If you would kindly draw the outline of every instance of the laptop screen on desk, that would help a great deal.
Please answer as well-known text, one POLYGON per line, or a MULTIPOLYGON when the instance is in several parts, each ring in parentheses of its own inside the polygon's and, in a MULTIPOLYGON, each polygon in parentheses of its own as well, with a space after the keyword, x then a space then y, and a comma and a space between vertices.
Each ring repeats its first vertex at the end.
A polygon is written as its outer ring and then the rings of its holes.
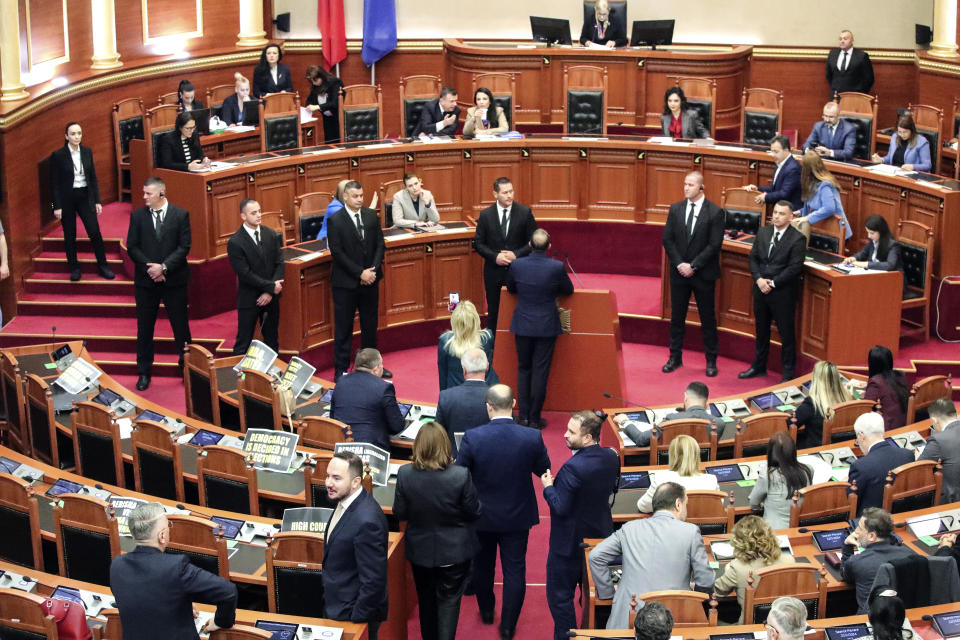
POLYGON ((824 552, 842 549, 844 541, 849 534, 849 529, 845 528, 825 531, 813 531, 814 542, 819 549, 824 552))
POLYGON ((744 480, 743 473, 738 464, 731 464, 706 468, 706 471, 716 476, 719 483, 744 480))
POLYGON ((232 519, 216 516, 211 517, 211 521, 222 526, 224 531, 223 537, 229 539, 235 539, 243 526, 245 524, 243 520, 232 519))
POLYGON ((83 487, 81 484, 60 478, 47 490, 46 494, 51 497, 59 496, 59 495, 67 493, 79 493, 83 487))
POLYGON ((782 401, 772 392, 765 393, 749 397, 748 401, 753 403, 762 411, 766 411, 774 409, 782 404, 782 401))
POLYGON ((638 472, 630 472, 621 474, 619 485, 619 489, 647 489, 650 485, 649 472, 645 471, 640 471, 638 472))

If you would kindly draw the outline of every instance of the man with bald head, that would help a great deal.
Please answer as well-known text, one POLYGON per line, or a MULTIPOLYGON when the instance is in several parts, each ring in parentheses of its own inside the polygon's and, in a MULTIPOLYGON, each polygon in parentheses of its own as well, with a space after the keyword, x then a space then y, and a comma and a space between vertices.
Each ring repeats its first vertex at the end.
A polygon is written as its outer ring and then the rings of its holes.
POLYGON ((556 339, 562 332, 556 301, 557 296, 566 296, 573 293, 573 285, 562 262, 548 257, 546 253, 550 245, 550 235, 543 229, 537 229, 532 235, 530 243, 531 253, 510 263, 506 285, 508 291, 518 295, 510 329, 515 336, 518 365, 517 391, 518 399, 518 423, 540 429, 547 425, 541 414, 547 390, 547 384, 556 339))
POLYGON ((472 583, 483 624, 493 624, 495 615, 494 576, 497 551, 499 547, 503 580, 503 601, 499 629, 501 640, 513 639, 525 595, 526 581, 526 551, 530 528, 540 522, 532 476, 541 477, 550 467, 550 459, 539 431, 522 427, 513 421, 512 413, 515 402, 510 387, 498 383, 489 389, 486 398, 489 423, 464 432, 456 463, 469 469, 483 508, 482 514, 476 525, 480 548, 474 560, 472 583))
POLYGON ((835 98, 837 93, 850 92, 869 93, 874 83, 874 74, 871 61, 867 52, 861 49, 853 49, 854 37, 851 31, 844 29, 839 36, 839 47, 829 52, 826 64, 826 79, 830 86, 830 97, 835 98))
POLYGON ((842 120, 839 115, 839 105, 835 102, 828 102, 823 106, 822 121, 815 124, 809 136, 803 146, 804 150, 811 149, 824 158, 842 161, 850 161, 854 156, 856 137, 856 130, 853 125, 842 120))

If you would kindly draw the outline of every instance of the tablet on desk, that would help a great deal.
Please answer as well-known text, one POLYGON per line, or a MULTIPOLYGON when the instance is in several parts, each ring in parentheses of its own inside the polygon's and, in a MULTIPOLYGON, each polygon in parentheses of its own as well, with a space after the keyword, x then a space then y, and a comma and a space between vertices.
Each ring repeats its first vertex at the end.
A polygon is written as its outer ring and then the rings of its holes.
POLYGON ((54 497, 67 493, 80 493, 83 487, 81 484, 60 478, 47 490, 46 495, 54 497))
POLYGON ((644 489, 649 488, 650 484, 649 471, 639 471, 620 474, 619 489, 644 489))
POLYGON ((189 441, 189 443, 200 447, 205 446, 214 445, 220 442, 225 435, 204 429, 199 429, 189 441))
POLYGON ((290 623, 259 620, 255 623, 255 627, 272 633, 271 640, 295 640, 299 625, 295 623, 290 623))
POLYGON ((21 464, 17 462, 4 457, 0 457, 0 472, 3 472, 12 474, 21 464))
POLYGON ((223 537, 229 539, 234 539, 239 535, 240 529, 244 526, 245 522, 241 520, 234 519, 216 516, 212 516, 211 521, 220 525, 223 529, 223 537))
POLYGON ((863 637, 872 637, 872 634, 866 623, 856 623, 858 624, 842 625, 826 628, 826 632, 828 640, 854 640, 863 637))
POLYGON ((331 388, 324 392, 322 396, 320 397, 319 402, 328 404, 331 403, 334 390, 335 389, 331 388))
POLYGON ((940 613, 932 615, 933 621, 933 625, 938 632, 945 638, 951 638, 960 636, 960 611, 954 611, 952 612, 940 613))
POLYGON ((818 549, 823 552, 839 550, 843 547, 844 541, 851 531, 847 528, 822 531, 813 531, 813 540, 818 549))
POLYGON ((71 587, 57 586, 52 593, 50 597, 53 598, 76 603, 84 607, 84 604, 79 589, 71 587))
POLYGON ((405 403, 397 403, 400 410, 402 417, 405 418, 407 417, 411 410, 413 405, 405 403))
POLYGON ((766 411, 777 410, 775 409, 783 403, 776 394, 772 392, 767 392, 757 395, 748 397, 747 401, 761 411, 766 411))
POLYGON ((124 398, 109 388, 103 388, 92 400, 104 406, 109 407, 115 402, 122 400, 124 398))
POLYGON ((740 481, 745 479, 739 464, 729 464, 706 468, 706 471, 716 476, 719 483, 740 481))
POLYGON ((164 419, 164 416, 156 412, 149 410, 143 410, 137 417, 136 415, 135 421, 148 420, 162 423, 164 419))

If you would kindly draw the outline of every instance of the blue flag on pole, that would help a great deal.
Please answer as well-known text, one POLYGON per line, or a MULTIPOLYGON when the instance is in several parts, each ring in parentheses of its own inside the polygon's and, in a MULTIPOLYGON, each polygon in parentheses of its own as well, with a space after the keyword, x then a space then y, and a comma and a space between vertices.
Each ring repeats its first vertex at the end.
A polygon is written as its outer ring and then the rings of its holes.
POLYGON ((366 65, 370 66, 395 49, 397 45, 396 8, 394 0, 364 0, 363 37, 361 56, 366 65))

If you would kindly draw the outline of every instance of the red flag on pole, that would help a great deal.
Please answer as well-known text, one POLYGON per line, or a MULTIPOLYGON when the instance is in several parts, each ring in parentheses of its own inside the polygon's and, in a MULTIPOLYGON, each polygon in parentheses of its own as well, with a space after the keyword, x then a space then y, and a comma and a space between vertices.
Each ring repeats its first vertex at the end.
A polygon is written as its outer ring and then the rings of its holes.
POLYGON ((322 36, 322 51, 325 65, 328 70, 346 58, 346 42, 343 0, 318 0, 318 27, 322 36))

